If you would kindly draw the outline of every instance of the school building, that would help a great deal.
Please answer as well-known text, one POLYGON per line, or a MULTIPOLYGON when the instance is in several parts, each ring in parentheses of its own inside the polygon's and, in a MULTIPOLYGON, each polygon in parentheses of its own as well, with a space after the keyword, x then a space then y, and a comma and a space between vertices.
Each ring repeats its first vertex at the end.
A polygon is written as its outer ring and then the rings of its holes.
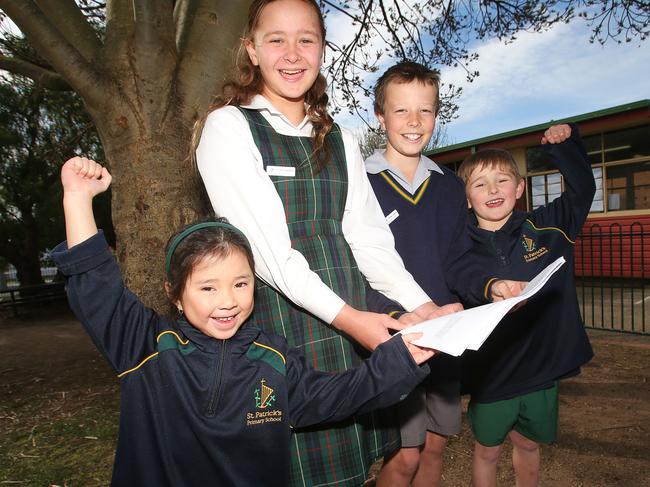
MULTIPOLYGON (((576 244, 576 274, 585 278, 641 282, 643 289, 650 279, 650 99, 636 102, 540 124, 432 150, 427 153, 434 161, 456 170, 465 157, 478 150, 488 148, 499 148, 507 150, 514 156, 521 174, 526 178, 526 191, 518 203, 519 209, 532 210, 559 197, 563 189, 562 176, 545 160, 539 141, 545 129, 554 124, 574 122, 578 126, 591 162, 597 189, 588 219, 576 244)), ((644 289, 642 301, 648 302, 644 289)), ((646 319, 644 311, 643 318, 644 332, 646 319)))

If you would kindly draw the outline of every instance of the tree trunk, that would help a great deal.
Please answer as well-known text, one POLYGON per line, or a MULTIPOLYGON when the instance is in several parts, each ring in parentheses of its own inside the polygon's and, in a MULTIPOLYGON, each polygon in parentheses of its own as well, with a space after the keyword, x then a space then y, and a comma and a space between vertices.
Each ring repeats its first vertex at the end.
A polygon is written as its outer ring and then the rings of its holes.
MULTIPOLYGON (((191 131, 195 119, 203 114, 228 72, 245 23, 249 2, 226 0, 131 1, 109 0, 106 4, 106 30, 102 40, 84 18, 75 2, 64 0, 41 2, 18 0, 0 0, 0 8, 16 23, 35 49, 50 63, 49 75, 57 75, 82 97, 100 135, 108 168, 113 176, 112 213, 116 237, 116 253, 128 286, 148 305, 166 311, 163 283, 164 247, 168 239, 179 227, 196 219, 203 207, 194 171, 187 161, 191 131)), ((43 69, 28 62, 12 69, 28 76, 43 69)), ((37 79, 44 84, 48 80, 39 74, 37 79)), ((3 69, 11 68, 5 61, 3 69)))
POLYGON ((25 286, 43 284, 44 282, 41 273, 40 266, 40 262, 37 252, 36 256, 29 256, 25 255, 22 259, 12 263, 16 269, 17 279, 21 286, 25 286))
MULTIPOLYGON (((107 136, 110 132, 115 119, 102 118, 96 121, 107 158, 107 164, 113 176, 112 190, 112 217, 116 235, 116 255, 121 265, 127 286, 139 295, 146 304, 161 311, 166 310, 166 298, 164 292, 164 249, 168 239, 178 228, 197 219, 200 205, 197 181, 194 176, 195 172, 188 161, 190 133, 186 123, 174 116, 157 131, 131 131, 116 137, 107 136)), ((118 123, 126 124, 125 118, 118 123)))

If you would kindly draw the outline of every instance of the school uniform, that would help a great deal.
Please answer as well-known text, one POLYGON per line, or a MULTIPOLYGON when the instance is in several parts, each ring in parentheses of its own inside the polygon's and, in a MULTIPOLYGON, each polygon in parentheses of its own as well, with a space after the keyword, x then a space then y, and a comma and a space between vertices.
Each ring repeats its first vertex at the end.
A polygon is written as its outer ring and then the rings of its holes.
POLYGON ((112 482, 112 486, 248 486, 259 485, 284 487, 288 484, 292 428, 339 420, 359 410, 366 411, 393 403, 409 392, 427 373, 427 366, 417 367, 400 338, 381 345, 361 367, 336 375, 315 371, 300 350, 290 348, 282 337, 265 333, 250 318, 231 339, 220 340, 207 336, 182 319, 174 320, 159 315, 142 304, 123 284, 118 267, 101 232, 68 250, 64 242, 54 249, 52 256, 66 278, 66 288, 71 306, 95 344, 118 373, 121 391, 120 425, 112 482))
MULTIPOLYGON (((399 169, 389 163, 382 151, 377 151, 365 161, 369 181, 395 238, 396 248, 408 270, 436 304, 443 305, 459 301, 458 295, 466 302, 477 304, 486 302, 489 278, 466 254, 472 248, 467 229, 467 201, 462 181, 453 173, 425 156, 421 156, 412 181, 408 180, 399 169)), ((430 362, 432 372, 421 388, 416 389, 407 400, 395 406, 402 430, 402 446, 413 447, 424 444, 426 430, 449 436, 459 432, 461 415, 460 392, 460 360, 443 354, 438 354, 430 362)), ((381 296, 370 294, 369 306, 373 310, 381 311, 381 296)))
POLYGON ((565 191, 557 200, 530 212, 515 210, 501 229, 494 232, 480 229, 473 215, 468 228, 474 244, 470 256, 488 271, 505 279, 528 281, 549 264, 562 255, 567 263, 554 274, 542 290, 526 302, 524 306, 505 317, 478 351, 465 353, 466 388, 474 401, 485 403, 503 400, 552 387, 556 380, 578 374, 581 366, 590 360, 593 354, 582 320, 578 304, 574 274, 574 243, 588 214, 595 191, 593 173, 576 127, 572 126, 572 136, 563 143, 543 145, 547 159, 563 174, 565 191))
MULTIPOLYGON (((354 342, 338 333, 330 324, 346 303, 357 309, 366 309, 364 276, 373 287, 411 310, 430 300, 405 269, 394 247, 394 241, 364 174, 358 147, 353 135, 335 125, 326 138, 333 158, 319 173, 312 159, 311 124, 307 118, 296 127, 266 99, 258 94, 247 107, 227 106, 213 112, 208 117, 197 152, 198 166, 215 211, 228 219, 248 236, 255 257, 257 276, 255 321, 264 330, 285 336, 290 345, 302 348, 310 364, 322 371, 345 370, 358 364, 365 353, 354 342)), ((373 462, 400 446, 397 431, 378 415, 372 414, 340 422, 323 431, 298 431, 292 444, 291 484, 307 486, 336 484, 340 486, 362 485, 373 462)))

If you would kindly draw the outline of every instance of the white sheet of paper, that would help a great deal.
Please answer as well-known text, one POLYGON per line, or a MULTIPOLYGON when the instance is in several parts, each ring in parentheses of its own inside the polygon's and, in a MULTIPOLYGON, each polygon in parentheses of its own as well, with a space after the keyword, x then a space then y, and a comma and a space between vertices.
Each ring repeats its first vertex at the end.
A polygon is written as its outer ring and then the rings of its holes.
POLYGON ((466 349, 478 350, 501 320, 516 304, 531 297, 539 291, 553 274, 565 263, 565 259, 562 256, 549 265, 531 280, 519 296, 473 308, 420 323, 401 331, 400 334, 408 334, 422 331, 423 336, 412 343, 447 353, 454 356, 460 356, 466 349))

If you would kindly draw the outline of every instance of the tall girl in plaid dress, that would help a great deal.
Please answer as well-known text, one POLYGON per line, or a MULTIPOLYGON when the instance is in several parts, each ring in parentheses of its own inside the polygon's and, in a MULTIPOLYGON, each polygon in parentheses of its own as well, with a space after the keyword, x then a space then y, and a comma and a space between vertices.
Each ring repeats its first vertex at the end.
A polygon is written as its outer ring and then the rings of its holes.
MULTIPOLYGON (((389 338, 388 328, 400 329, 402 325, 388 316, 365 311, 365 282, 414 313, 412 317, 427 317, 444 311, 437 308, 405 269, 394 247, 394 241, 365 175, 360 152, 354 136, 335 125, 327 112, 326 82, 320 71, 326 34, 322 15, 315 0, 256 0, 252 2, 238 62, 238 79, 225 85, 223 91, 194 132, 197 165, 215 211, 244 231, 251 243, 257 269, 255 321, 267 330, 285 336, 291 346, 301 347, 314 369, 337 372, 357 365, 364 353, 389 338)), ((376 414, 356 417, 325 430, 296 431, 293 439, 291 479, 293 485, 308 486, 322 485, 361 486, 373 462, 400 446, 397 431, 387 419, 376 414)))

